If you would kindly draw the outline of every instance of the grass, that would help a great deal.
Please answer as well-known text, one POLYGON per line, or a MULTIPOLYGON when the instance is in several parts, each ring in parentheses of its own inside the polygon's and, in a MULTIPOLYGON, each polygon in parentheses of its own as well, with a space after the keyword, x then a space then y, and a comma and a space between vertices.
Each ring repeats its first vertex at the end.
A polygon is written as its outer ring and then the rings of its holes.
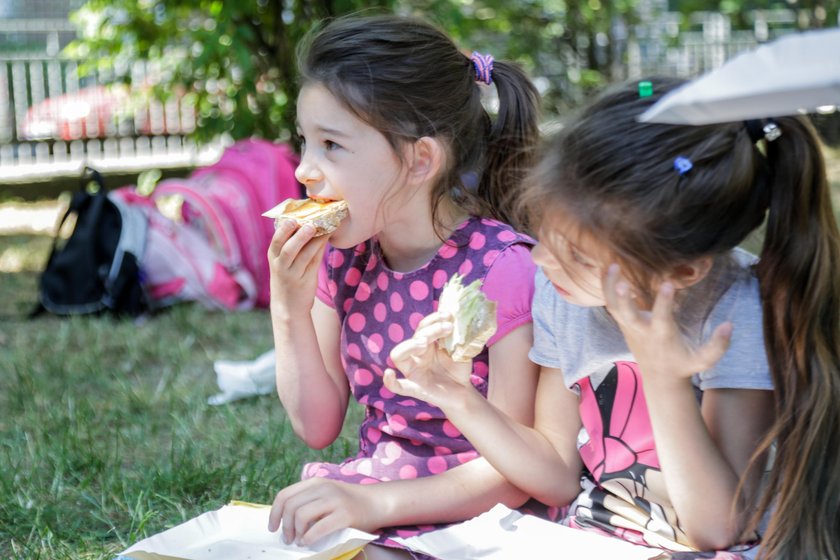
POLYGON ((194 305, 179 305, 141 324, 106 317, 24 318, 36 300, 37 272, 42 266, 49 248, 49 237, 34 235, 0 236, 0 271, 14 268, 14 272, 0 272, 0 496, 0 559, 109 559, 134 542, 236 499, 269 504, 277 490, 297 480, 302 463, 319 457, 337 461, 356 451, 355 422, 351 420, 337 442, 322 452, 307 449, 294 435, 274 394, 213 408, 205 400, 217 391, 212 365, 214 359, 252 359, 272 345, 268 312, 214 313, 194 305))

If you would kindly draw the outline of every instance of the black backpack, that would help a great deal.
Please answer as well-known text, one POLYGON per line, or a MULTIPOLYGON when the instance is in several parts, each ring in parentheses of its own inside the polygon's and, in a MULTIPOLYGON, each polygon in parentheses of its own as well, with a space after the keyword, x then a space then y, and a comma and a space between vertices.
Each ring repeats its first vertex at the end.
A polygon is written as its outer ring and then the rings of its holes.
POLYGON ((49 259, 39 281, 39 304, 33 315, 46 311, 59 315, 71 315, 95 313, 107 311, 122 315, 138 316, 149 307, 142 287, 139 265, 145 245, 147 221, 141 210, 124 205, 118 198, 108 196, 101 176, 97 171, 87 169, 98 189, 90 193, 85 187, 75 193, 70 204, 57 229, 59 233, 69 216, 75 215, 76 221, 73 231, 65 242, 57 232, 49 259))

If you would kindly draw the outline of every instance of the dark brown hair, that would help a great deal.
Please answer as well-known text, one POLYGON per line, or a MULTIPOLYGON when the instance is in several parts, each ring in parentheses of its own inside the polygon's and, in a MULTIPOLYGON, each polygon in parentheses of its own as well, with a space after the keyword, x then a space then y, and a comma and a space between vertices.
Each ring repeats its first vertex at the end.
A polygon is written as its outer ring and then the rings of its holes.
POLYGON ((314 32, 299 47, 298 58, 303 84, 316 83, 324 86, 352 112, 383 134, 395 149, 402 143, 425 137, 442 139, 448 151, 447 164, 432 195, 432 217, 440 203, 447 195, 469 214, 496 218, 515 225, 513 207, 524 175, 532 164, 533 148, 539 139, 538 122, 539 96, 533 84, 517 66, 503 61, 495 60, 492 76, 499 98, 498 114, 492 119, 482 104, 474 66, 469 57, 459 50, 450 38, 431 24, 419 19, 393 16, 368 16, 337 19, 314 32))
POLYGON ((772 444, 777 446, 774 465, 748 528, 754 531, 765 511, 774 511, 762 540, 761 557, 768 559, 840 559, 840 238, 832 208, 821 147, 812 127, 803 117, 775 118, 783 136, 766 144, 764 154, 750 137, 744 122, 697 126, 639 123, 636 117, 681 81, 652 77, 654 96, 640 98, 636 83, 629 83, 605 93, 559 133, 534 171, 523 198, 523 207, 540 228, 551 227, 552 209, 560 209, 578 223, 580 230, 606 244, 635 284, 643 290, 651 276, 700 257, 726 254, 766 220, 766 233, 756 272, 760 284, 766 351, 775 388, 776 418, 772 429, 755 454, 754 461, 761 461, 772 444), (692 163, 691 169, 681 174, 674 162, 680 155, 692 163))

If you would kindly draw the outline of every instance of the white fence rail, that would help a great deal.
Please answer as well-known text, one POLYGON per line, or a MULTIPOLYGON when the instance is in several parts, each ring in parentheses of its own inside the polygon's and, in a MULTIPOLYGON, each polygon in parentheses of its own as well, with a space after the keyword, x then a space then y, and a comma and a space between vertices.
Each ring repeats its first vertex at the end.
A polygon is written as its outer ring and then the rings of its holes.
POLYGON ((188 97, 174 94, 165 104, 153 98, 147 78, 150 74, 144 63, 134 63, 131 70, 133 87, 113 82, 109 76, 97 75, 80 77, 77 61, 46 57, 0 58, 0 182, 17 182, 58 175, 70 175, 80 172, 86 164, 105 170, 135 171, 155 167, 161 168, 199 165, 217 158, 222 146, 215 144, 201 149, 186 137, 196 127, 196 112, 188 97))

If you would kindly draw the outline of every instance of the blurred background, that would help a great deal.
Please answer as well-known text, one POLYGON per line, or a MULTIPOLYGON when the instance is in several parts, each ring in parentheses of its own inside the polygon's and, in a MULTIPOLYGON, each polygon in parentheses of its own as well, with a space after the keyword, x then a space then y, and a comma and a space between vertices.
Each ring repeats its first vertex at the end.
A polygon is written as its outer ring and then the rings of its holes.
MULTIPOLYGON (((272 346, 270 320, 264 309, 227 313, 185 303, 138 321, 99 316, 27 318, 37 300, 38 279, 52 244, 56 221, 85 164, 103 171, 108 188, 138 183, 138 174, 160 169, 163 177, 185 177, 196 168, 211 164, 235 141, 253 136, 282 141, 291 139, 296 94, 295 45, 305 32, 323 18, 361 11, 417 14, 430 19, 450 33, 465 51, 477 50, 520 62, 535 80, 544 97, 546 130, 608 83, 653 73, 691 77, 715 68, 738 53, 785 34, 838 25, 839 0, 617 0, 35 0, 0 0, 0 559, 109 559, 132 543, 235 499, 268 504, 277 490, 298 479, 301 464, 310 460, 339 460, 355 452, 359 409, 352 408, 342 436, 326 450, 310 451, 295 438, 274 394, 208 407, 208 397, 218 390, 212 364, 218 359, 251 360, 272 346)), ((833 106, 811 117, 822 134, 834 193, 840 192, 840 116, 833 106)))

